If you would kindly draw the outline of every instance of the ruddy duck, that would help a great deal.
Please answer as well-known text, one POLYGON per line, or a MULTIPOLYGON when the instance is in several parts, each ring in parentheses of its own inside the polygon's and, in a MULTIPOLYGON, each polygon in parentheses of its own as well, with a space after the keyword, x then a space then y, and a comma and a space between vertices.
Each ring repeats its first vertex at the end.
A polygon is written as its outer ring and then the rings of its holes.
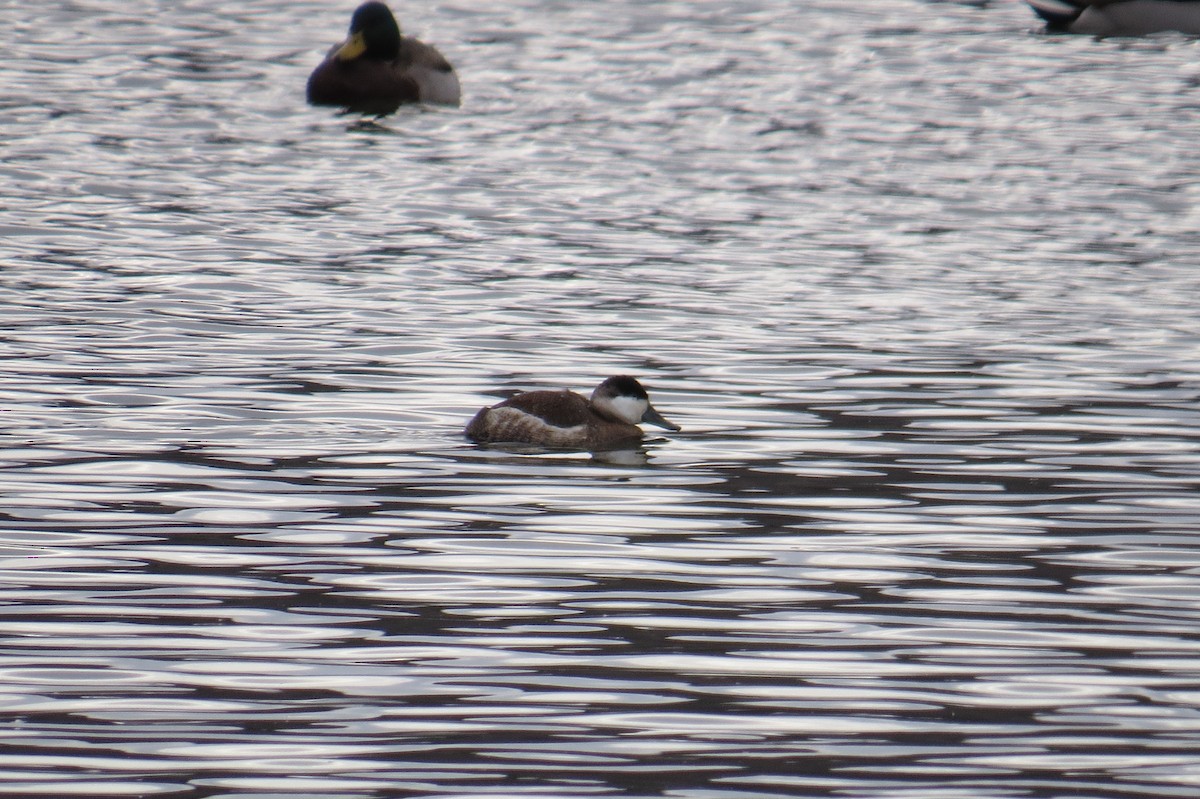
POLYGON ((596 450, 614 449, 635 444, 644 436, 638 423, 647 423, 678 432, 680 427, 668 421, 652 407, 646 391, 635 378, 627 376, 614 376, 605 380, 593 391, 590 400, 570 390, 541 390, 520 393, 496 405, 481 409, 463 431, 470 440, 480 443, 517 443, 596 450))
POLYGON ((393 14, 383 2, 368 2, 359 6, 353 14, 347 40, 332 48, 325 59, 310 75, 307 85, 307 100, 312 105, 341 106, 351 111, 382 115, 391 113, 404 103, 437 103, 458 106, 461 96, 460 84, 453 67, 435 48, 414 38, 402 36, 393 14))

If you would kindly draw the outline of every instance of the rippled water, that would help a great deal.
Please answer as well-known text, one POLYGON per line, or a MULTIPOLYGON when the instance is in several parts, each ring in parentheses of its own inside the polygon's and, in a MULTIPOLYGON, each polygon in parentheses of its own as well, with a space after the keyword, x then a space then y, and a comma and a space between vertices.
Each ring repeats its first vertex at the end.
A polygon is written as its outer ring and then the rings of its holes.
POLYGON ((1044 36, 1023 3, 878 1, 863 9, 842 2, 512 3, 398 7, 402 22, 457 63, 467 95, 462 109, 410 110, 373 124, 302 104, 305 75, 344 30, 352 4, 96 3, 0 8, 9 43, 2 73, 0 339, 0 794, 76 796, 637 797, 1193 797, 1200 788, 1200 321, 1200 153, 1191 145, 1200 116, 1199 41, 1172 35, 1136 40, 1044 36), (636 453, 520 453, 470 446, 458 432, 474 410, 518 388, 592 386, 612 372, 635 373, 683 433, 653 437, 636 453))

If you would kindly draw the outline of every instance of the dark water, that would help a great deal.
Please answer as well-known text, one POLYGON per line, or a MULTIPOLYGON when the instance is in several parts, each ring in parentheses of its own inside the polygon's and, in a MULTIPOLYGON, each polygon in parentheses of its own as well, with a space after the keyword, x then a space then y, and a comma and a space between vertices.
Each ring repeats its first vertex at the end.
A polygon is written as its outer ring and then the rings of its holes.
POLYGON ((1199 42, 1177 35, 1122 41, 1044 36, 1021 3, 881 1, 861 9, 842 2, 449 4, 401 9, 403 23, 458 64, 467 94, 462 110, 411 110, 371 125, 301 104, 306 73, 344 29, 352 4, 192 2, 141 6, 105 1, 3 9, 0 259, 0 795, 242 797, 1075 797, 1194 797, 1200 788, 1200 271, 1199 42), (683 433, 651 437, 639 452, 518 454, 469 446, 458 433, 473 411, 516 388, 590 386, 613 372, 635 373, 683 433))

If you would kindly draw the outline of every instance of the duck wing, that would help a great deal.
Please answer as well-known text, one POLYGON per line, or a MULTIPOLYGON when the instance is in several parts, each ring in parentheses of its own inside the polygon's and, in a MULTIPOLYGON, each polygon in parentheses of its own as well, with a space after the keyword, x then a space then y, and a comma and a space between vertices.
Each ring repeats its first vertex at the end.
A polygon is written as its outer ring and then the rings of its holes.
POLYGON ((461 101, 461 88, 456 71, 446 58, 434 47, 411 37, 402 37, 399 53, 395 62, 397 70, 416 85, 422 102, 458 106, 461 101))
POLYGON ((555 427, 567 428, 585 424, 591 419, 592 412, 588 400, 576 393, 568 390, 554 391, 545 390, 521 393, 492 407, 495 408, 512 408, 537 417, 555 427))

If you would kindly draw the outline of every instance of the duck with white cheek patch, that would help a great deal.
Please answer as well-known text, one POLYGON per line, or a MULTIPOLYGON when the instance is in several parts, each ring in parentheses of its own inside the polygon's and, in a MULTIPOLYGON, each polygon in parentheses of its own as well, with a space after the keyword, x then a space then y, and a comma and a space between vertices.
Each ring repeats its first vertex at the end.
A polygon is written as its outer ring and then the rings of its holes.
POLYGON ((680 431, 680 427, 664 418, 650 403, 647 392, 635 378, 628 376, 613 376, 603 381, 593 392, 590 399, 568 390, 523 392, 495 405, 481 409, 466 427, 465 436, 476 443, 511 443, 599 451, 634 446, 642 440, 644 433, 638 424, 647 423, 672 431, 680 431))

